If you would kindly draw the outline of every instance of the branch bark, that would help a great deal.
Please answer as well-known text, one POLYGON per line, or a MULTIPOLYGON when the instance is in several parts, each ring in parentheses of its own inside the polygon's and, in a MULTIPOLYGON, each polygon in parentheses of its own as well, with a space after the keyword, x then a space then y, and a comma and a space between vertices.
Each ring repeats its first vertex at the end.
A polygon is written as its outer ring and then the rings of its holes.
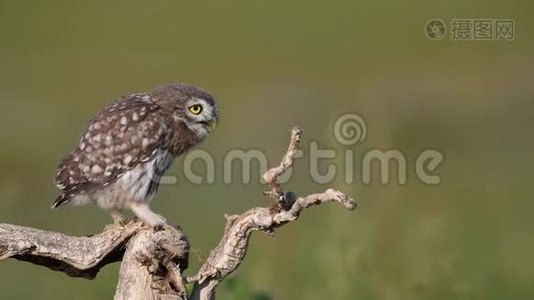
POLYGON ((70 276, 91 279, 95 278, 101 267, 109 263, 119 261, 123 253, 120 251, 131 236, 135 234, 142 224, 138 223, 131 223, 126 226, 113 228, 96 235, 88 237, 73 237, 59 233, 8 224, 0 224, 0 260, 11 257, 18 260, 31 262, 35 264, 44 266, 53 270, 63 272, 70 276))
POLYGON ((101 268, 108 264, 122 260, 115 299, 160 299, 164 296, 168 299, 187 299, 185 287, 181 272, 187 267, 189 248, 189 243, 180 228, 168 226, 162 230, 157 231, 139 222, 131 222, 123 226, 115 226, 97 235, 85 237, 74 237, 55 232, 46 231, 8 224, 0 224, 0 261, 9 257, 47 267, 52 270, 63 272, 70 276, 94 279, 101 268))
POLYGON ((270 190, 263 193, 275 199, 275 203, 269 207, 258 207, 250 209, 240 215, 226 215, 226 225, 220 242, 210 253, 209 257, 194 276, 187 278, 183 277, 183 271, 188 267, 189 243, 186 236, 179 227, 169 225, 162 229, 149 228, 141 222, 133 221, 123 226, 114 226, 97 235, 85 237, 73 237, 59 233, 8 224, 0 224, 0 260, 11 258, 32 263, 65 273, 70 276, 91 279, 95 278, 100 269, 110 263, 121 261, 121 264, 115 299, 195 299, 208 300, 215 299, 215 290, 219 283, 237 269, 246 256, 251 234, 256 231, 271 233, 277 228, 289 222, 297 220, 304 209, 327 202, 337 202, 352 211, 356 206, 356 201, 340 191, 329 189, 322 193, 298 197, 292 192, 285 192, 277 179, 293 166, 295 156, 300 145, 302 130, 296 126, 292 131, 289 147, 279 165, 267 171, 263 176, 270 190), (194 283, 192 292, 188 295, 185 283, 194 283))

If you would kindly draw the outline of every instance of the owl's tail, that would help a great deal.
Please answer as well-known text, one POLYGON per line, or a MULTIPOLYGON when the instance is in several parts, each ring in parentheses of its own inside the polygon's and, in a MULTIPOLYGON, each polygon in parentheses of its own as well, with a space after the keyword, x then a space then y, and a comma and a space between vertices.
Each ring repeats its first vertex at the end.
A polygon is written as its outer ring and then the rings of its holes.
POLYGON ((63 192, 62 194, 58 196, 54 202, 51 207, 53 209, 57 208, 63 204, 67 203, 70 200, 71 196, 69 193, 63 192))

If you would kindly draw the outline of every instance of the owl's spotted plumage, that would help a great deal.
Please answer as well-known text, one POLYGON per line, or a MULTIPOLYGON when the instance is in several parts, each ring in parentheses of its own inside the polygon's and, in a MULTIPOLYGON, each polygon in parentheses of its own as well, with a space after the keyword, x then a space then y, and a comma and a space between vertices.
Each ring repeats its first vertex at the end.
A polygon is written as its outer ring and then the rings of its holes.
POLYGON ((217 120, 217 106, 212 96, 199 88, 183 84, 167 84, 148 93, 139 93, 122 97, 107 106, 92 119, 77 148, 61 161, 55 182, 62 192, 52 206, 57 207, 65 203, 76 204, 85 204, 93 201, 100 207, 111 211, 114 217, 125 208, 131 208, 139 218, 152 225, 162 225, 165 219, 149 210, 148 203, 156 192, 160 178, 171 164, 174 158, 202 141, 212 129, 217 120))

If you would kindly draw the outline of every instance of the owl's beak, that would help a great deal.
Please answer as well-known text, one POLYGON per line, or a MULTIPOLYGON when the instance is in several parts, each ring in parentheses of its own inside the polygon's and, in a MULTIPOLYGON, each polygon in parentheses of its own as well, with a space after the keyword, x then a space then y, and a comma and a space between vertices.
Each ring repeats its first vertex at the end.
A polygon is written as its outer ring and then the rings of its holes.
POLYGON ((217 125, 217 119, 213 118, 215 119, 212 119, 208 124, 208 128, 209 126, 210 131, 214 131, 216 129, 217 125))

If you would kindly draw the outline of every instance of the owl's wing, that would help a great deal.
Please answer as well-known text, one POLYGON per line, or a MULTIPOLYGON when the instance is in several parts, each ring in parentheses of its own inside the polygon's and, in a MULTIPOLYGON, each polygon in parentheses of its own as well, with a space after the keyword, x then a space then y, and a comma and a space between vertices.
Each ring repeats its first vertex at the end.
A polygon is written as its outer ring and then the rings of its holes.
POLYGON ((52 206, 56 207, 69 200, 73 195, 92 192, 113 182, 140 163, 150 160, 159 148, 163 147, 167 130, 160 108, 147 94, 136 94, 120 98, 106 107, 91 120, 87 129, 80 141, 79 146, 60 162, 55 182, 57 187, 63 191, 52 206))

